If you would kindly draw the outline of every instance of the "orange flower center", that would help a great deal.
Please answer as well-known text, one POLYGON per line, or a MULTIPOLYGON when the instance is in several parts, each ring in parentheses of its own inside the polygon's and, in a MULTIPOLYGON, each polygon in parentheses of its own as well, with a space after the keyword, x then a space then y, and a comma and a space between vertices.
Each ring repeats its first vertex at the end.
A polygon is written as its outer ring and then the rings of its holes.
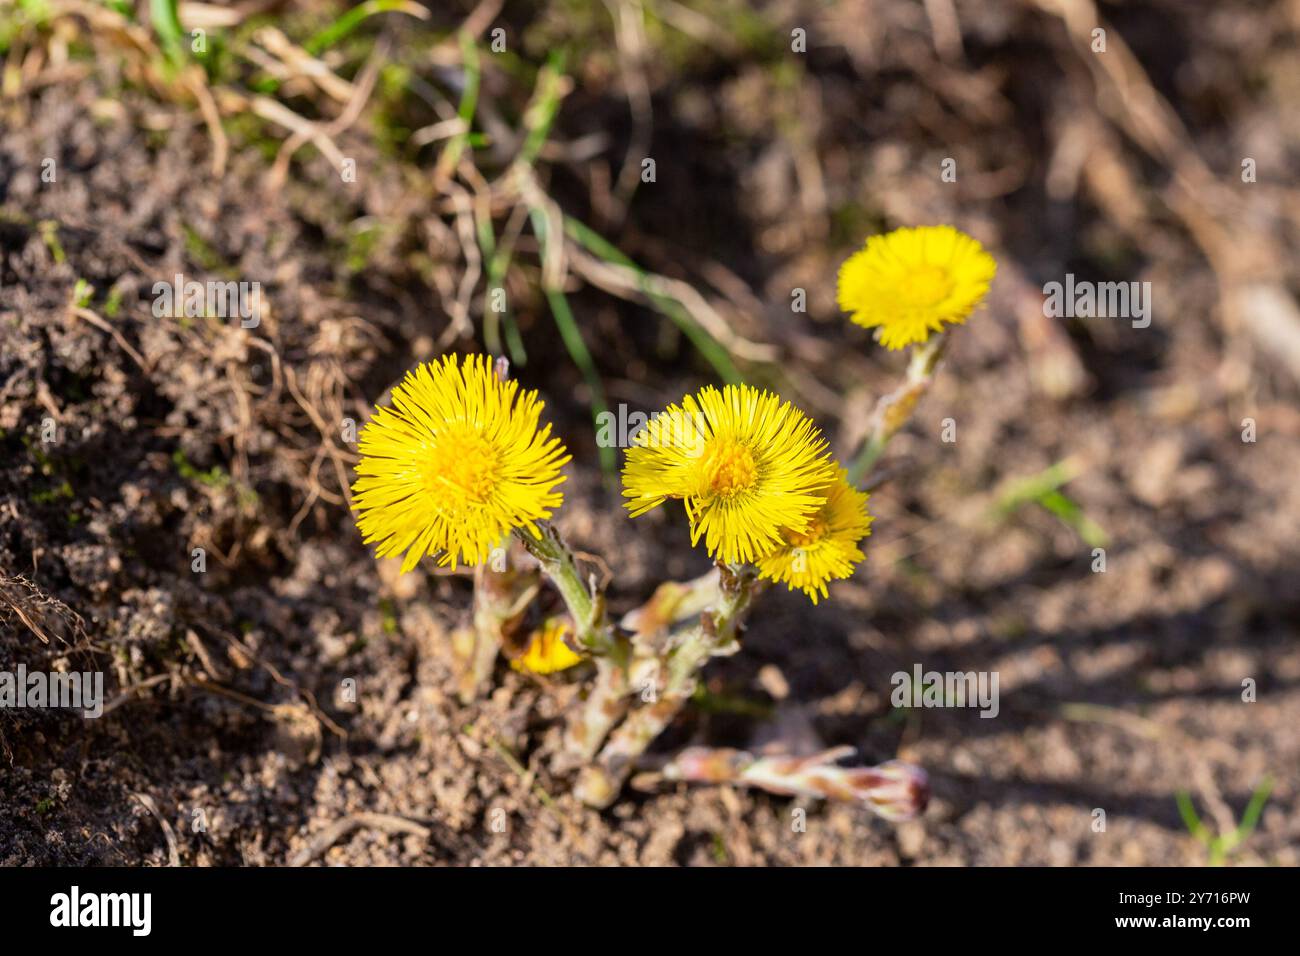
POLYGON ((481 434, 471 428, 452 428, 440 433, 429 452, 425 485, 430 492, 439 495, 454 510, 473 504, 483 504, 491 497, 499 478, 499 459, 497 451, 481 434))
POLYGON ((807 529, 803 533, 790 530, 786 530, 785 537, 791 546, 797 548, 805 548, 818 542, 827 531, 828 524, 824 514, 820 512, 811 519, 807 529))
POLYGON ((709 494, 724 498, 731 498, 752 488, 756 482, 758 471, 750 449, 743 444, 732 439, 724 439, 719 441, 708 451, 704 464, 704 474, 709 494))

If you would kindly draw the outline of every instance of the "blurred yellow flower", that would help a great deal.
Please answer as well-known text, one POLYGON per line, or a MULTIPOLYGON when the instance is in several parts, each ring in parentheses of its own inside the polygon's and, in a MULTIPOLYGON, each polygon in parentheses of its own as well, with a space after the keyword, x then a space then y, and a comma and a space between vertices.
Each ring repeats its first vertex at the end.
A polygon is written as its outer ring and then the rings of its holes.
POLYGON ((672 497, 684 500, 694 544, 703 536, 709 554, 727 563, 751 562, 781 544, 781 529, 806 530, 812 517, 825 501, 824 487, 834 476, 825 441, 812 420, 778 396, 744 385, 728 385, 721 391, 709 386, 656 416, 636 435, 623 471, 625 506, 635 518, 672 497))
POLYGON ((760 577, 784 584, 791 590, 802 589, 816 605, 820 597, 828 597, 827 581, 849 577, 864 555, 857 544, 869 534, 872 518, 867 509, 868 496, 848 483, 846 470, 839 468, 836 477, 825 490, 826 502, 813 518, 808 528, 801 532, 787 531, 784 535, 784 544, 758 561, 760 577))
POLYGON ((581 662, 583 658, 572 650, 564 641, 565 636, 572 633, 572 623, 566 618, 552 617, 530 635, 528 646, 522 655, 511 662, 512 669, 526 671, 543 675, 565 670, 581 662))
POLYGON ((891 351, 925 341, 931 333, 940 331, 944 325, 962 323, 984 298, 996 271, 996 261, 976 240, 947 225, 897 229, 884 235, 869 237, 865 246, 842 265, 838 281, 838 302, 856 324, 867 328, 880 327, 879 342, 891 351))
POLYGON ((559 469, 570 459, 560 440, 550 436, 550 425, 537 429, 543 405, 535 391, 520 391, 517 381, 501 381, 487 355, 465 357, 448 356, 410 371, 392 393, 392 408, 379 407, 358 437, 360 455, 352 505, 365 542, 377 542, 379 558, 406 552, 401 571, 410 571, 425 554, 437 555, 439 565, 482 564, 508 531, 522 527, 536 534, 535 521, 548 518, 563 498, 555 488, 565 480, 559 469))

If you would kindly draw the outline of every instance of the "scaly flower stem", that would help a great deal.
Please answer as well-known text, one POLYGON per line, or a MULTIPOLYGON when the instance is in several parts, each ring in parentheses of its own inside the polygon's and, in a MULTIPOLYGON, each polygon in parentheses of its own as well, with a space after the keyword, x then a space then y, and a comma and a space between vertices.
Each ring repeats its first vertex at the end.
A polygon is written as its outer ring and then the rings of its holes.
POLYGON ((900 387, 879 399, 873 414, 871 430, 862 449, 848 469, 848 482, 859 487, 883 454, 890 439, 907 423, 917 403, 930 387, 936 369, 945 349, 947 340, 946 334, 941 332, 913 348, 905 380, 900 387))
POLYGON ((629 704, 629 689, 628 668, 618 663, 610 656, 595 658, 596 678, 580 712, 571 716, 566 726, 565 743, 567 755, 577 764, 585 764, 592 760, 612 728, 626 714, 629 704))
POLYGON ((840 766, 839 761, 856 753, 853 747, 837 747, 807 756, 759 755, 728 748, 691 747, 681 752, 660 771, 661 779, 757 787, 778 794, 826 799, 863 805, 890 821, 912 820, 926 808, 930 795, 928 777, 921 768, 898 761, 891 761, 879 766, 840 766))
POLYGON ((552 525, 545 521, 537 523, 541 535, 534 536, 525 529, 517 529, 514 533, 531 555, 538 560, 542 571, 561 594, 575 625, 575 639, 582 649, 595 656, 626 656, 626 642, 620 639, 607 619, 603 594, 582 580, 573 554, 552 525))
POLYGON ((566 732, 566 746, 570 755, 583 762, 591 759, 613 726, 627 709, 628 669, 631 662, 631 646, 627 638, 617 632, 607 617, 603 595, 593 586, 583 582, 573 554, 553 526, 546 522, 539 522, 539 535, 535 536, 521 529, 515 533, 526 549, 538 560, 542 571, 554 585, 564 601, 574 622, 577 650, 584 650, 592 656, 596 665, 596 680, 580 712, 570 719, 566 732))
POLYGON ((645 647, 650 654, 656 653, 662 638, 677 624, 695 618, 719 601, 719 570, 715 567, 702 576, 688 582, 666 581, 659 586, 649 600, 623 617, 621 624, 632 632, 632 642, 637 648, 645 647))
MULTIPOLYGON (((696 616, 719 601, 719 575, 716 568, 696 580, 684 583, 664 582, 646 604, 625 616, 621 626, 631 629, 631 655, 635 662, 653 662, 660 652, 661 639, 674 624, 696 616)), ((631 676, 637 665, 624 666, 609 655, 595 658, 596 678, 581 713, 571 717, 566 728, 566 751, 576 764, 586 764, 593 759, 611 728, 628 712, 631 676)))
POLYGON ((695 691, 697 674, 711 657, 733 653, 737 648, 737 632, 758 588, 755 569, 746 565, 736 568, 721 567, 720 596, 717 606, 701 615, 699 623, 682 633, 659 660, 659 673, 662 684, 652 701, 631 711, 625 721, 613 732, 593 763, 583 771, 576 788, 577 797, 593 807, 604 807, 612 803, 641 755, 680 712, 695 691))
POLYGON ((534 570, 522 570, 511 562, 507 553, 505 565, 499 569, 487 564, 475 568, 472 626, 466 646, 461 649, 462 669, 458 677, 459 699, 467 703, 477 697, 490 680, 497 657, 507 636, 515 630, 539 588, 539 574, 534 570))

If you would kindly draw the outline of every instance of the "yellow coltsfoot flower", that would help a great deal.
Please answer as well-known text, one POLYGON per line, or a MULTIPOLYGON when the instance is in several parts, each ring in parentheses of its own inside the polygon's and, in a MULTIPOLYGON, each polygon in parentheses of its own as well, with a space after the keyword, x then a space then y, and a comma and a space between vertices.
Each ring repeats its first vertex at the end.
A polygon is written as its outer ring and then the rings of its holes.
POLYGON ((572 622, 565 617, 551 617, 530 635, 526 649, 522 655, 511 662, 512 669, 544 675, 568 669, 584 659, 565 643, 564 636, 572 634, 572 622))
POLYGON ((440 565, 482 564, 507 533, 521 527, 537 534, 536 521, 548 518, 563 500, 556 487, 565 480, 559 469, 570 459, 560 439, 550 436, 550 424, 538 430, 542 405, 535 391, 521 391, 516 381, 501 381, 489 356, 475 355, 462 360, 453 355, 416 367, 392 390, 392 408, 379 407, 358 437, 361 457, 353 490, 357 523, 367 543, 378 542, 377 555, 383 557, 405 553, 401 571, 410 571, 425 554, 436 555, 440 565))
POLYGON ((814 603, 829 594, 825 583, 831 580, 848 578, 864 556, 858 545, 863 538, 869 535, 872 518, 867 509, 868 495, 849 484, 846 470, 840 467, 836 477, 824 491, 827 500, 803 532, 785 531, 783 545, 757 561, 760 577, 787 585, 790 590, 803 590, 814 603))
POLYGON ((996 271, 996 262, 978 241, 952 227, 947 225, 897 229, 884 235, 869 237, 864 248, 849 258, 840 269, 838 284, 838 305, 851 314, 852 322, 867 328, 879 327, 879 342, 891 351, 925 341, 931 333, 941 331, 945 324, 961 324, 983 300, 996 271))
POLYGON ((637 435, 628 451, 623 476, 625 506, 635 518, 672 497, 684 500, 694 544, 703 536, 709 554, 727 563, 752 562, 781 544, 781 529, 807 530, 812 517, 825 501, 824 488, 834 476, 825 441, 813 422, 786 401, 746 385, 728 385, 721 391, 709 386, 656 416, 637 435))

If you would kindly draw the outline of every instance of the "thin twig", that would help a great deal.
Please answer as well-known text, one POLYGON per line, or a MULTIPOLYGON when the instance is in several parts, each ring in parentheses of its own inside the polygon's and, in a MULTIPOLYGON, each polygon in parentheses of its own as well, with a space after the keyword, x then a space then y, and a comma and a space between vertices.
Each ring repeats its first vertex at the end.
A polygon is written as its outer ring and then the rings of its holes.
POLYGON ((401 833, 413 835, 427 841, 431 836, 431 831, 428 827, 405 818, 393 815, 373 812, 360 812, 334 822, 312 839, 308 845, 292 857, 287 865, 291 867, 303 867, 329 850, 335 843, 355 830, 365 828, 376 829, 388 833, 401 833))

